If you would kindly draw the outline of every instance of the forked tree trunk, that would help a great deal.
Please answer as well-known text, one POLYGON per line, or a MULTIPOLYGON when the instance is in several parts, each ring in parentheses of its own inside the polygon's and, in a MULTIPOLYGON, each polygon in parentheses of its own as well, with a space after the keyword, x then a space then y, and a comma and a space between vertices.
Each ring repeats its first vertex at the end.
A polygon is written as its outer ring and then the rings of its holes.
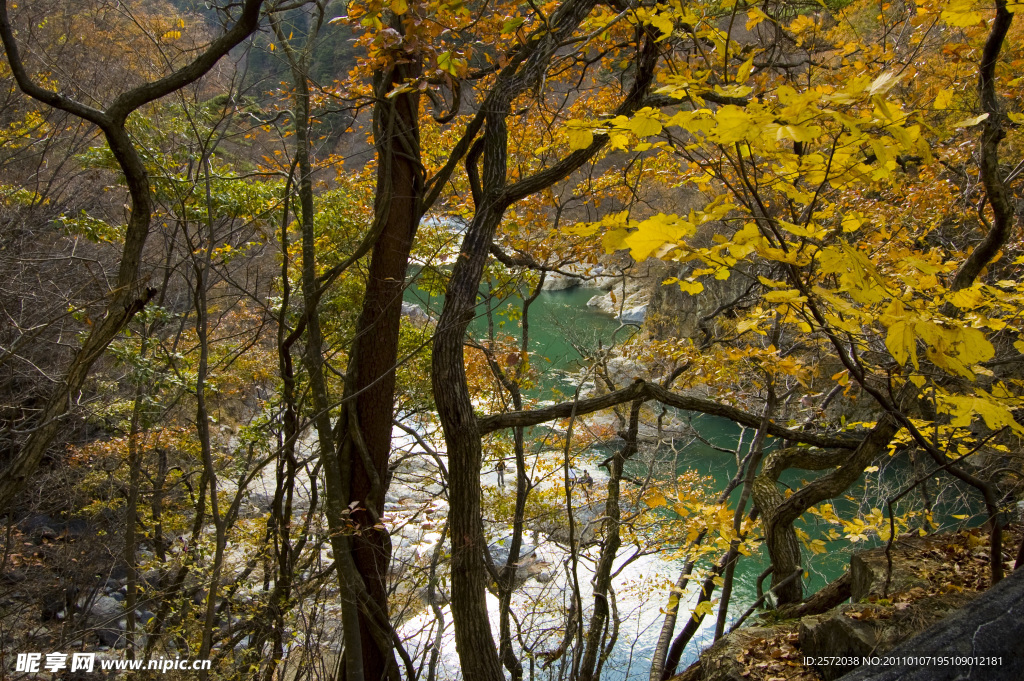
MULTIPOLYGON (((595 6, 592 0, 569 0, 554 10, 545 29, 539 30, 497 77, 496 83, 480 108, 486 113, 486 127, 478 147, 483 153, 482 169, 477 169, 478 154, 471 152, 466 159, 477 210, 465 236, 447 289, 445 303, 438 325, 433 348, 433 390, 449 456, 450 479, 452 563, 452 606, 456 643, 464 678, 476 681, 504 681, 504 675, 491 631, 486 602, 487 573, 484 557, 485 545, 481 515, 480 479, 482 462, 481 428, 472 404, 464 365, 463 348, 465 333, 474 314, 480 283, 492 241, 505 210, 516 201, 558 183, 593 157, 608 139, 597 135, 589 148, 577 151, 548 168, 511 185, 507 184, 507 117, 516 98, 541 82, 553 55, 595 6)), ((636 61, 636 80, 615 113, 627 115, 637 110, 651 83, 658 53, 654 35, 643 34, 636 61)))

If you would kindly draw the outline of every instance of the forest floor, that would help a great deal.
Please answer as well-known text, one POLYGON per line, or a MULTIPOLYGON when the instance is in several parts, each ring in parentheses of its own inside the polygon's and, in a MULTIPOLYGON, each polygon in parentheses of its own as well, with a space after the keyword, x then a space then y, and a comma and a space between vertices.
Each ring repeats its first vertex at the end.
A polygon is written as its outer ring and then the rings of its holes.
MULTIPOLYGON (((828 616, 849 619, 850 631, 858 633, 858 624, 868 624, 879 636, 877 654, 918 633, 983 592, 991 585, 988 550, 988 534, 981 527, 952 533, 908 540, 913 550, 895 548, 893 574, 888 597, 883 594, 884 574, 876 574, 868 596, 833 609, 828 616)), ((836 677, 837 671, 807 665, 810 618, 771 623, 771 613, 762 616, 763 625, 738 630, 703 653, 700 660, 672 681, 819 681, 836 677)), ((1010 571, 1024 532, 1024 526, 1014 524, 1004 532, 1003 548, 1004 570, 1010 571)), ((883 547, 859 555, 876 568, 885 562, 883 547)), ((809 654, 821 655, 820 648, 809 654)))

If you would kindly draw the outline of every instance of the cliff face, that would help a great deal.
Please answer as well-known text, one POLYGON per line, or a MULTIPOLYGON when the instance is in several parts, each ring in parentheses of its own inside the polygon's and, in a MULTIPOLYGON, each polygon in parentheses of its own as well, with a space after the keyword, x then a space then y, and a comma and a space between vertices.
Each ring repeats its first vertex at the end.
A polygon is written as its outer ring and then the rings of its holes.
MULTIPOLYGON (((734 271, 728 279, 722 280, 707 277, 700 279, 705 290, 694 295, 682 291, 678 285, 672 284, 661 285, 660 281, 653 283, 645 324, 645 328, 650 337, 657 339, 672 338, 696 338, 710 332, 718 315, 730 315, 729 308, 743 305, 744 297, 752 285, 757 283, 756 276, 752 277, 741 271, 734 271)), ((662 280, 669 277, 685 280, 698 265, 694 263, 684 263, 669 267, 662 280)))

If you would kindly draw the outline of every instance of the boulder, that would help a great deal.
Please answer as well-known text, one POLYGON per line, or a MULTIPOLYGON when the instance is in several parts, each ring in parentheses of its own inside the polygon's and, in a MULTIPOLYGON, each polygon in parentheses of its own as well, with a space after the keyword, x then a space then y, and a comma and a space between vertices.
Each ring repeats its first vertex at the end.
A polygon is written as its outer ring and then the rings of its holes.
MULTIPOLYGON (((509 546, 510 538, 505 538, 490 544, 488 548, 495 565, 500 568, 508 561, 509 555, 509 546)), ((522 563, 534 557, 536 552, 536 547, 526 542, 522 542, 520 550, 519 563, 522 563)))
POLYGON ((608 291, 612 289, 617 283, 621 281, 621 277, 613 276, 594 276, 593 278, 583 280, 580 285, 583 289, 584 288, 608 291))
MULTIPOLYGON (((891 647, 887 626, 888 612, 886 608, 869 604, 848 604, 839 606, 823 615, 802 618, 799 625, 799 646, 804 655, 816 657, 821 656, 856 658, 871 655, 879 650, 891 647)), ((818 668, 819 674, 827 681, 832 681, 856 666, 825 665, 818 668)))
POLYGON ((933 537, 904 536, 896 539, 890 552, 894 569, 886 591, 886 581, 889 568, 889 563, 884 546, 874 549, 857 553, 852 556, 850 564, 851 584, 851 601, 856 602, 872 596, 883 597, 917 588, 928 588, 931 582, 917 574, 919 569, 927 566, 929 560, 925 555, 926 550, 942 547, 949 538, 933 537))
POLYGON ((1016 570, 975 599, 967 606, 941 617, 919 634, 888 651, 888 663, 876 666, 866 665, 842 677, 842 681, 953 681, 957 679, 983 679, 987 681, 1018 681, 1024 677, 1024 638, 1020 634, 1020 613, 1024 608, 1024 570, 1016 570), (933 657, 943 658, 944 664, 928 664, 933 657))
POLYGON ((93 621, 101 623, 107 621, 114 620, 124 615, 121 602, 110 596, 102 595, 94 599, 88 610, 89 614, 93 621))
MULTIPOLYGON (((604 503, 588 503, 574 508, 574 539, 584 545, 589 545, 596 541, 604 511, 604 503)), ((536 531, 543 532, 554 542, 566 545, 570 540, 569 533, 568 519, 564 512, 538 518, 533 526, 536 531)))
POLYGON ((687 279, 698 266, 694 261, 676 266, 660 278, 650 292, 650 306, 645 322, 646 329, 654 338, 690 338, 702 336, 705 332, 701 325, 707 325, 707 332, 711 334, 716 321, 713 315, 722 306, 728 306, 743 297, 749 285, 750 277, 733 275, 723 281, 706 275, 697 279, 703 286, 703 290, 695 295, 682 291, 679 285, 674 284, 660 285, 667 275, 682 280, 687 279))
POLYGON ((121 602, 111 596, 101 595, 94 599, 88 608, 89 622, 95 629, 101 645, 116 648, 123 648, 126 644, 124 636, 125 623, 123 606, 121 602))
POLYGON ((554 273, 549 273, 544 281, 543 290, 548 291, 558 291, 572 289, 580 285, 581 279, 571 276, 554 273))
MULTIPOLYGON (((804 655, 814 656, 862 658, 887 654, 896 646, 967 604, 978 595, 973 592, 930 595, 895 605, 882 605, 867 603, 854 603, 838 606, 824 615, 804 618, 801 622, 799 644, 804 655)), ((857 666, 822 665, 816 669, 825 681, 834 681, 857 666)))
POLYGON ((124 630, 124 621, 118 623, 119 627, 108 627, 100 628, 97 632, 100 645, 116 649, 124 649, 127 645, 127 641, 124 630))
POLYGON ((621 322, 630 323, 642 323, 646 316, 648 308, 648 304, 645 304, 624 310, 617 317, 621 322))
POLYGON ((426 324, 431 320, 430 316, 417 304, 405 302, 403 301, 401 305, 401 315, 409 320, 415 325, 420 326, 426 324))
POLYGON ((645 376, 649 373, 649 369, 642 363, 638 360, 626 357, 616 356, 607 360, 606 365, 609 377, 612 382, 619 386, 625 386, 631 384, 636 378, 645 376))

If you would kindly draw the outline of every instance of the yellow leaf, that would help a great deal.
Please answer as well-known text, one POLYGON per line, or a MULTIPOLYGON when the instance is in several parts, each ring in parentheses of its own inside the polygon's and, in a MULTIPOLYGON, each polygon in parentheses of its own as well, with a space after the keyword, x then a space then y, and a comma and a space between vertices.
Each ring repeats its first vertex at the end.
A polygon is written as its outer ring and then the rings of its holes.
POLYGON ((977 6, 975 0, 949 0, 940 15, 940 19, 950 26, 957 27, 966 27, 976 25, 983 20, 983 13, 977 10, 977 6))
POLYGON ((612 149, 627 150, 629 147, 629 139, 626 134, 612 130, 608 133, 609 141, 609 145, 612 149))
POLYGON ((394 13, 398 15, 405 14, 408 10, 408 5, 406 0, 391 0, 391 8, 394 13))
POLYGON ((746 30, 750 30, 757 25, 769 17, 757 7, 753 7, 748 10, 747 17, 746 30))
POLYGON ((662 124, 657 120, 646 113, 650 111, 648 108, 640 111, 631 119, 624 126, 639 137, 645 137, 659 134, 662 130, 662 124))
POLYGON ((741 320, 737 325, 737 333, 742 334, 748 331, 753 331, 758 334, 764 336, 768 334, 759 328, 757 319, 747 319, 745 320, 741 320))
POLYGON ((957 344, 956 353, 960 360, 967 364, 973 364, 988 361, 994 357, 995 351, 993 346, 980 329, 964 327, 955 330, 953 338, 957 344))
POLYGON ((600 228, 598 223, 579 223, 570 227, 562 228, 564 232, 580 236, 593 236, 600 228))
POLYGON ((989 115, 988 113, 984 113, 977 116, 968 118, 958 122, 954 127, 961 128, 975 126, 987 119, 989 115))
POLYGON ((802 296, 798 290, 790 289, 791 290, 777 291, 773 291, 769 292, 764 295, 764 300, 768 302, 777 303, 802 302, 806 301, 806 297, 802 296))
POLYGON ((437 62, 438 68, 454 76, 458 75, 459 59, 452 54, 451 51, 444 51, 437 56, 437 62))
POLYGON ((697 620, 701 619, 705 616, 711 615, 714 610, 710 601, 705 600, 697 605, 693 612, 693 618, 697 620))
POLYGON ((702 282, 696 282, 680 281, 678 285, 682 291, 691 295, 695 295, 701 293, 704 289, 702 282))
POLYGON ((813 18, 805 13, 797 17, 788 27, 791 32, 798 35, 814 28, 815 26, 815 22, 813 18))
POLYGON ((933 102, 933 108, 939 110, 948 108, 953 98, 953 93, 952 89, 946 88, 938 92, 933 102))
POLYGON ((747 81, 753 69, 753 62, 754 56, 752 55, 747 61, 742 64, 738 70, 736 80, 737 84, 742 84, 747 81))
POLYGON ((1019 433, 1024 432, 1024 427, 1017 423, 1008 407, 997 398, 984 391, 979 389, 974 395, 940 395, 938 400, 937 411, 942 414, 947 414, 951 416, 950 424, 955 427, 969 427, 972 422, 972 416, 976 415, 981 417, 988 429, 998 430, 1004 427, 1009 427, 1019 433))
POLYGON ((914 331, 914 324, 905 320, 900 320, 889 326, 885 343, 892 356, 901 366, 905 366, 908 358, 912 360, 913 365, 918 369, 918 364, 916 352, 916 337, 914 331))
POLYGON ((666 506, 668 502, 666 497, 658 490, 654 489, 647 494, 644 499, 645 504, 650 508, 654 508, 666 506))
POLYGON ((883 94, 893 87, 900 79, 900 77, 890 72, 886 72, 881 74, 871 83, 867 89, 868 95, 883 94))
POLYGON ((948 296, 948 300, 957 307, 961 309, 970 309, 975 307, 984 301, 984 295, 980 290, 980 285, 976 284, 972 287, 958 290, 948 296))
POLYGON ((569 148, 574 151, 588 148, 593 142, 593 133, 588 129, 573 129, 568 131, 569 148))
POLYGON ((686 236, 692 234, 694 228, 690 223, 675 215, 659 214, 639 223, 635 232, 626 237, 625 244, 630 248, 632 257, 638 262, 642 261, 667 244, 677 244, 686 236))
POLYGON ((659 42, 671 36, 674 29, 674 25, 672 19, 667 14, 659 13, 660 14, 655 14, 650 17, 650 24, 659 30, 661 35, 655 42, 659 42))
POLYGON ((821 134, 821 128, 814 126, 800 124, 802 125, 783 125, 779 127, 776 133, 776 140, 782 140, 787 139, 798 142, 804 143, 813 141, 817 136, 821 134))
POLYGON ((742 141, 755 131, 750 115, 741 107, 733 105, 728 105, 720 107, 714 116, 717 124, 715 131, 718 141, 724 144, 728 144, 742 141))

